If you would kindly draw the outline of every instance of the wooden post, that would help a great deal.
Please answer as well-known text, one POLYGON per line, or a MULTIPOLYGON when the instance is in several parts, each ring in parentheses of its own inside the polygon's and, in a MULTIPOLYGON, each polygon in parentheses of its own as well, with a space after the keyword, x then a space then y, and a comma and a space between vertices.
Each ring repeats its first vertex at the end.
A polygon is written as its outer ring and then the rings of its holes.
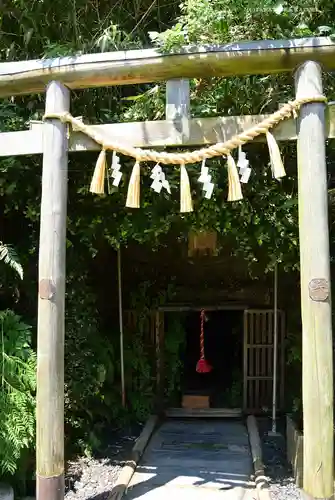
POLYGON ((117 260, 118 282, 118 296, 119 302, 118 300, 119 312, 119 322, 120 344, 120 361, 121 381, 122 403, 123 408, 127 407, 126 406, 126 395, 125 380, 124 357, 124 340, 123 317, 122 294, 122 272, 121 249, 121 245, 117 250, 117 260))
POLYGON ((159 414, 163 411, 164 407, 164 379, 163 375, 164 361, 164 323, 162 323, 165 314, 158 310, 155 313, 155 327, 156 359, 156 409, 159 414))
MULTIPOLYGON (((37 441, 36 445, 37 473, 37 500, 63 500, 64 496, 64 337, 66 221, 67 187, 67 142, 66 125, 57 120, 46 120, 44 127, 42 191, 40 222, 39 271, 37 370, 37 441)), ((61 83, 53 81, 48 85, 46 93, 46 113, 69 111, 69 91, 61 83)))
MULTIPOLYGON (((330 269, 328 211, 327 175, 325 151, 325 105, 321 103, 311 103, 302 106, 298 123, 298 140, 297 144, 298 166, 298 180, 301 294, 303 350, 303 382, 304 466, 304 491, 313 498, 326 499, 333 497, 334 487, 333 443, 334 434, 333 427, 333 374, 330 269)), ((320 66, 316 62, 308 61, 299 68, 296 74, 296 97, 316 97, 322 95, 322 74, 320 66)))
MULTIPOLYGON (((190 113, 190 87, 188 79, 171 79, 166 82, 166 109, 165 107, 166 120, 172 121, 177 132, 181 134, 181 142, 188 140, 190 135, 190 127, 189 123, 190 113)), ((157 407, 159 413, 164 409, 164 348, 165 341, 164 312, 157 310, 156 317, 156 349, 157 377, 157 407)))
POLYGON ((190 133, 189 129, 190 107, 190 91, 189 80, 185 79, 173 79, 166 82, 166 120, 170 120, 174 122, 175 127, 178 132, 182 134, 182 141, 186 141, 189 137, 190 133))

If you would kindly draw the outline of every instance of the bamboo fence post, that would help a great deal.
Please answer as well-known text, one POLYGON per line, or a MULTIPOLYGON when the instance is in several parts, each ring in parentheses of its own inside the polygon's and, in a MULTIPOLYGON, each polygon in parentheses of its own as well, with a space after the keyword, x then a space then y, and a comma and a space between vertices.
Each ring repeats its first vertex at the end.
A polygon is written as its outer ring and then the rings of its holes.
MULTIPOLYGON (((37 471, 37 500, 63 500, 64 496, 64 333, 65 311, 65 279, 67 188, 67 126, 59 120, 46 120, 44 127, 42 193, 40 224, 39 267, 37 368, 37 440, 36 449, 37 471)), ((46 95, 46 113, 69 111, 70 95, 68 89, 58 82, 53 81, 48 84, 46 95)))
MULTIPOLYGON (((333 441, 333 356, 331 310, 330 266, 329 243, 327 175, 325 147, 325 105, 321 103, 311 103, 302 106, 298 123, 298 140, 297 145, 298 167, 299 230, 300 237, 301 295, 303 350, 303 381, 304 467, 304 491, 313 498, 328 499, 333 496, 334 488, 333 441)), ((296 97, 317 96, 323 95, 321 67, 315 62, 309 61, 298 68, 296 75, 296 97)))

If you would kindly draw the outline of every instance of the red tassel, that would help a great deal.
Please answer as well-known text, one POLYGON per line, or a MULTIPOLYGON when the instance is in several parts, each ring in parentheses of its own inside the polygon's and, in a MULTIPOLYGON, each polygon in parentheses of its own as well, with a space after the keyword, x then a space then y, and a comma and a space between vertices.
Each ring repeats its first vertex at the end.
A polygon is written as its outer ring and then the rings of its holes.
POLYGON ((200 347, 201 357, 197 364, 196 369, 197 373, 207 373, 211 372, 213 368, 212 367, 207 361, 205 358, 204 345, 204 324, 205 312, 203 309, 201 312, 201 324, 200 343, 200 347))
POLYGON ((212 371, 212 366, 208 363, 206 359, 200 359, 197 364, 196 369, 197 372, 200 373, 208 373, 212 371))

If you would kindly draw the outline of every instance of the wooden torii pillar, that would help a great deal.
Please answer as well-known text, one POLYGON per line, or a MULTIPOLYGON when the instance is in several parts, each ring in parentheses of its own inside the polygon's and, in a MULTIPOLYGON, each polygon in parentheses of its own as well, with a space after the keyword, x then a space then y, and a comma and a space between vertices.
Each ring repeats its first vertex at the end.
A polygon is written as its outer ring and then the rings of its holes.
MULTIPOLYGON (((67 126, 57 119, 46 121, 43 134, 43 157, 42 192, 40 224, 39 270, 38 310, 37 375, 37 419, 36 454, 37 500, 63 500, 64 496, 64 342, 65 320, 66 240, 67 192, 68 165, 67 126)), ((53 81, 46 88, 46 113, 69 111, 70 98, 69 91, 63 84, 53 81)))
MULTIPOLYGON (((303 397, 304 450, 303 455, 303 487, 308 496, 317 499, 331 499, 334 493, 334 473, 333 444, 334 438, 333 415, 333 354, 329 241, 327 176, 325 146, 325 104, 316 102, 303 105, 298 120, 298 139, 297 143, 300 258, 302 333, 303 355, 303 377, 302 381, 303 397)), ((308 61, 298 68, 296 75, 296 97, 319 97, 323 95, 321 67, 316 62, 308 61)))

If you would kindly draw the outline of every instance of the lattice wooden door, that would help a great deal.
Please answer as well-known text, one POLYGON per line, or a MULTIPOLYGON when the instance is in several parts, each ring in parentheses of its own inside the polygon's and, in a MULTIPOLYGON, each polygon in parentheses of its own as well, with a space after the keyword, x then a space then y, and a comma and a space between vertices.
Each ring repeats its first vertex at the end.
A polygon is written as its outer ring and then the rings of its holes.
MULTIPOLYGON (((273 373, 273 360, 274 338, 273 325, 274 315, 273 310, 246 310, 244 313, 244 391, 243 404, 245 412, 256 413, 272 409, 273 373)), ((282 408, 284 403, 285 348, 284 344, 285 338, 285 316, 282 311, 278 311, 278 341, 277 374, 277 405, 278 409, 282 408)))

